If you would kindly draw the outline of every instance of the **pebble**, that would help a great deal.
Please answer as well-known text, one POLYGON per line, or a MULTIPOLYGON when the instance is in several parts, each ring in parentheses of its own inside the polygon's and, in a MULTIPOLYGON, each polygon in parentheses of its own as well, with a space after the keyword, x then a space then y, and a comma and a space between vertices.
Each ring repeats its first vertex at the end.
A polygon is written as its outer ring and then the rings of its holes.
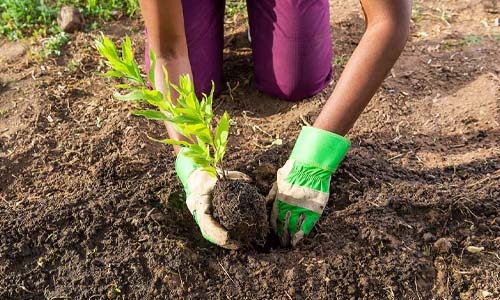
POLYGON ((79 11, 75 8, 70 6, 62 6, 57 16, 57 22, 63 32, 71 33, 79 29, 84 25, 84 21, 83 17, 79 11))
POLYGON ((449 253, 452 247, 452 246, 451 242, 449 238, 440 238, 434 243, 434 247, 438 250, 438 252, 442 254, 447 253, 449 253))
POLYGON ((424 242, 432 242, 436 241, 436 237, 431 233, 430 232, 426 232, 425 234, 424 232, 422 239, 423 237, 424 242))

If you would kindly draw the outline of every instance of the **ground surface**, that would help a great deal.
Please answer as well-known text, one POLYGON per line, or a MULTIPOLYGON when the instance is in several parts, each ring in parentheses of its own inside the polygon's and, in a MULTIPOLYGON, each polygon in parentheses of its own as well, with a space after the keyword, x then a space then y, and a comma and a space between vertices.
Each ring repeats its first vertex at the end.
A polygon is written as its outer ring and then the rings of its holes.
MULTIPOLYGON (((112 99, 113 83, 95 74, 104 68, 92 44, 98 32, 76 33, 60 58, 37 63, 32 57, 36 45, 0 41, 0 299, 320 299, 500 299, 500 172, 499 27, 494 23, 500 12, 496 1, 420 1, 415 1, 411 38, 401 58, 350 134, 352 149, 333 179, 330 203, 310 237, 296 249, 269 248, 234 252, 220 249, 203 240, 182 199, 182 191, 173 169, 173 156, 168 148, 148 140, 146 135, 163 136, 163 125, 130 116, 130 107, 112 99), (468 246, 485 247, 480 253, 469 253, 468 246)), ((227 109, 234 120, 228 154, 228 164, 253 176, 264 195, 270 187, 274 171, 284 163, 302 124, 313 121, 335 83, 326 91, 312 99, 295 104, 281 102, 254 91, 249 50, 242 16, 228 18, 224 69, 233 92, 227 91, 216 103, 218 115, 227 109)), ((332 31, 336 54, 336 79, 365 27, 357 0, 332 2, 332 31)), ((117 40, 130 33, 140 54, 143 48, 141 20, 119 20, 104 25, 103 31, 117 40)))

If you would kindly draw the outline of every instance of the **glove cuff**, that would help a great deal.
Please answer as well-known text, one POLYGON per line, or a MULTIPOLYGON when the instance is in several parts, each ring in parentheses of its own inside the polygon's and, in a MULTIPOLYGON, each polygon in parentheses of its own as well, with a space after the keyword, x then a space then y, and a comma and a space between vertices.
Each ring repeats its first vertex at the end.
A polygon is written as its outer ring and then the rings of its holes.
POLYGON ((314 127, 308 126, 302 128, 291 154, 290 158, 305 164, 323 169, 334 173, 343 159, 350 146, 350 141, 346 138, 340 135, 314 127))
POLYGON ((177 175, 178 176, 186 191, 188 190, 187 181, 188 177, 197 169, 201 167, 196 164, 195 164, 193 160, 185 155, 184 152, 188 149, 186 148, 181 148, 181 149, 177 156, 175 163, 175 167, 177 175))

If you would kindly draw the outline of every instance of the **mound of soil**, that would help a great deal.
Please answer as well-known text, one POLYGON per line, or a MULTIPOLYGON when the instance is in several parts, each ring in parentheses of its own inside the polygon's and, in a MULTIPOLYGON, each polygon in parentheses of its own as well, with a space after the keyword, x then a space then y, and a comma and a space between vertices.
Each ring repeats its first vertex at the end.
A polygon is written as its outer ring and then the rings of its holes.
POLYGON ((229 231, 231 238, 241 242, 245 246, 255 245, 260 246, 264 245, 269 229, 266 207, 266 200, 258 191, 256 187, 243 181, 223 180, 217 183, 214 189, 213 203, 213 213, 215 218, 229 231))

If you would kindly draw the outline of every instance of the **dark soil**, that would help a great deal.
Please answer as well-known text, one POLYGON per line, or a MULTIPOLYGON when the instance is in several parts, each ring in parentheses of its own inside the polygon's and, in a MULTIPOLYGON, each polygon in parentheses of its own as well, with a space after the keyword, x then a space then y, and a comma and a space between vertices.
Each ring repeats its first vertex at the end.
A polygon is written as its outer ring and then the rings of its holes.
MULTIPOLYGON (((134 106, 113 100, 114 82, 95 74, 106 69, 92 45, 100 32, 75 32, 61 57, 40 61, 32 59, 40 45, 29 40, 19 44, 0 39, 0 299, 10 299, 177 299, 500 299, 500 68, 500 27, 494 24, 499 12, 497 1, 483 0, 461 1, 414 0, 411 37, 401 57, 348 136, 353 145, 332 180, 330 200, 312 233, 295 249, 284 249, 275 244, 261 249, 227 251, 204 240, 184 202, 183 189, 174 172, 174 157, 169 147, 150 141, 146 136, 165 137, 164 125, 129 115, 134 106), (480 253, 467 252, 468 246, 485 247, 480 253)), ((365 28, 358 0, 332 0, 332 39, 335 51, 335 80, 323 93, 298 103, 282 102, 257 92, 253 83, 250 51, 244 16, 238 15, 226 21, 225 75, 229 88, 214 104, 217 117, 228 110, 232 123, 225 167, 252 175, 261 195, 267 195, 277 171, 286 162, 302 125, 313 123, 365 28)), ((144 44, 142 21, 123 19, 104 24, 101 30, 118 42, 127 34, 131 35, 140 60, 144 44)))
POLYGON ((269 230, 268 214, 266 208, 266 198, 260 194, 255 186, 242 181, 228 180, 222 180, 217 183, 214 189, 213 202, 213 212, 214 216, 229 232, 231 238, 240 242, 245 246, 264 246, 269 230))

